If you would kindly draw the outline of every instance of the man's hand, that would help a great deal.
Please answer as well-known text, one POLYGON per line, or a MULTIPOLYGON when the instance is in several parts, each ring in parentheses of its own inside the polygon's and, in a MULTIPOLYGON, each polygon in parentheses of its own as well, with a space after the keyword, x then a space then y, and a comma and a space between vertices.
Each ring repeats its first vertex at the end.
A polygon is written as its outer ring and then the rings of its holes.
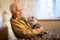
POLYGON ((44 30, 43 27, 38 28, 42 31, 44 30))

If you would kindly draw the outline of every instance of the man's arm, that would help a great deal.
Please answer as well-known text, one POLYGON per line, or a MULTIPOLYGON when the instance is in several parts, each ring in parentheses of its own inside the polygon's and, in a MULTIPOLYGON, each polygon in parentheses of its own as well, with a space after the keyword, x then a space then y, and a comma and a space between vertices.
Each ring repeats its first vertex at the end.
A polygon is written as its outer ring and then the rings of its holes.
POLYGON ((22 20, 21 22, 23 23, 21 23, 16 20, 11 20, 12 27, 16 34, 18 34, 20 36, 24 35, 22 36, 25 37, 31 37, 35 36, 41 32, 42 32, 42 30, 43 28, 36 29, 32 29, 26 25, 22 20))

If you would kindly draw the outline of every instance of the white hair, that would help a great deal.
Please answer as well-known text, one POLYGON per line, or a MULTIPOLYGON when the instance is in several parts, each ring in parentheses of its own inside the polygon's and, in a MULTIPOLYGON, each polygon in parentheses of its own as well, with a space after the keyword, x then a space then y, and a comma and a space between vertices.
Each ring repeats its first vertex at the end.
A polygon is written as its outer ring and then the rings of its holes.
POLYGON ((16 7, 18 3, 14 3, 10 5, 10 11, 13 12, 16 10, 16 7))

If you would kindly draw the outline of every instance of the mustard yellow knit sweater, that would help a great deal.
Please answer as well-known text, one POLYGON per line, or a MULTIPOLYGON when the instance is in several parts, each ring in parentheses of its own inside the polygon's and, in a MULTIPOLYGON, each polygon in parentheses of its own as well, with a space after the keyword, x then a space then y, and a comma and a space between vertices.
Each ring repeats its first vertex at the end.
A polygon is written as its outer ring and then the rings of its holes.
POLYGON ((32 29, 29 27, 30 25, 29 24, 27 25, 26 22, 25 23, 26 19, 24 18, 23 19, 20 19, 20 18, 13 18, 13 17, 10 20, 13 31, 17 37, 18 36, 18 37, 24 37, 25 38, 33 37, 40 33, 41 31, 40 29, 32 29), (23 20, 24 19, 24 20, 23 20), (24 21, 25 20, 25 21, 24 21))

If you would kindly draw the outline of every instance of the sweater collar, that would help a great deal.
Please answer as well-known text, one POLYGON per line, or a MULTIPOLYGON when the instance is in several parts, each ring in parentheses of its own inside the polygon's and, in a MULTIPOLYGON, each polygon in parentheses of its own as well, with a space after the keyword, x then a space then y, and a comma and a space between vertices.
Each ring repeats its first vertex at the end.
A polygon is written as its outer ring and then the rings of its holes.
POLYGON ((14 19, 18 19, 22 20, 23 18, 24 17, 18 18, 17 18, 13 16, 11 17, 14 19))

